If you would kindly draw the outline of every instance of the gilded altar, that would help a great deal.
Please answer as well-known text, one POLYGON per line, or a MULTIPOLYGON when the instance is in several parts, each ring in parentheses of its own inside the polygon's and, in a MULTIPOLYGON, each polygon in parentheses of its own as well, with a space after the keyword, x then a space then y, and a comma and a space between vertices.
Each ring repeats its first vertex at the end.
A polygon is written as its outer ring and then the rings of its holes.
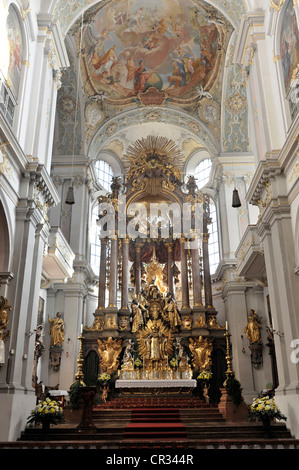
POLYGON ((99 371, 117 375, 117 385, 131 383, 130 387, 148 389, 147 385, 154 381, 166 389, 166 384, 187 381, 191 389, 195 386, 194 380, 202 371, 209 372, 213 367, 213 356, 215 349, 225 351, 224 326, 219 325, 216 310, 213 305, 212 287, 208 258, 208 245, 210 217, 208 196, 197 189, 195 178, 190 176, 185 184, 177 163, 181 157, 175 143, 167 139, 150 136, 134 143, 128 148, 126 157, 128 164, 125 181, 113 177, 110 193, 99 198, 99 221, 101 244, 101 255, 99 273, 98 304, 92 325, 84 328, 84 343, 86 364, 91 351, 96 351, 99 362, 99 371), (115 219, 111 225, 111 213, 115 219))

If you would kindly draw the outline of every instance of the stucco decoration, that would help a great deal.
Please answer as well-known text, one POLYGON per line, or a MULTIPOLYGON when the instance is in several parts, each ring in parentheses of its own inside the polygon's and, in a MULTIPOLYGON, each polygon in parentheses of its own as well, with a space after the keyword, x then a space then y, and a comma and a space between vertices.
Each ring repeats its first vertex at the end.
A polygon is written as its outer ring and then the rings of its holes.
MULTIPOLYGON (((72 0, 58 0, 55 15, 60 23, 63 34, 66 35, 69 29, 81 13, 82 9, 85 10, 91 6, 99 4, 102 7, 111 3, 110 0, 95 1, 91 0, 78 0, 75 2, 72 0)), ((237 28, 241 20, 242 14, 246 12, 246 4, 244 0, 211 0, 206 2, 219 9, 229 20, 237 28)), ((193 0, 194 5, 198 4, 200 0, 193 0)), ((127 0, 127 4, 131 4, 131 0, 127 0)), ((159 3, 162 4, 163 0, 159 3)))

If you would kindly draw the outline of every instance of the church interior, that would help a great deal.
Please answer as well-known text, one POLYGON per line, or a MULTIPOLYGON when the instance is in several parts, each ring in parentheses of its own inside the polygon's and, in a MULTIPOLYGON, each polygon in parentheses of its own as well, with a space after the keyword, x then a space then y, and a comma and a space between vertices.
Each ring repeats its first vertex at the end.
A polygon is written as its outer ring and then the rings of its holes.
POLYGON ((44 447, 48 445, 89 446, 116 448, 147 445, 240 448, 245 446, 299 448, 299 133, 299 5, 297 0, 108 0, 3 0, 0 4, 1 37, 0 82, 0 448, 44 447))

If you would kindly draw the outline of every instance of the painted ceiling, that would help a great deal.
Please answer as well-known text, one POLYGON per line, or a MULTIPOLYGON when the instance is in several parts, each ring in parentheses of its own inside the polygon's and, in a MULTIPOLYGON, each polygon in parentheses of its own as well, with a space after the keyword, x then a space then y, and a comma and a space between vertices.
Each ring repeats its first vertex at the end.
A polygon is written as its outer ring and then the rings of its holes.
POLYGON ((57 104, 58 134, 56 141, 56 154, 87 153, 91 159, 97 158, 100 149, 118 148, 118 158, 122 158, 126 146, 147 134, 155 133, 173 136, 173 140, 183 149, 188 141, 196 142, 193 149, 205 147, 213 157, 220 152, 243 152, 248 150, 248 128, 246 86, 241 68, 233 62, 232 58, 238 24, 245 9, 243 1, 228 2, 223 0, 208 2, 201 0, 119 0, 95 2, 81 0, 77 2, 63 1, 57 10, 62 29, 64 33, 71 66, 64 74, 57 104), (78 69, 81 73, 81 82, 77 83, 78 69), (78 110, 78 97, 83 110, 78 110), (77 125, 74 134, 74 118, 77 125), (77 65, 78 55, 81 61, 77 65))

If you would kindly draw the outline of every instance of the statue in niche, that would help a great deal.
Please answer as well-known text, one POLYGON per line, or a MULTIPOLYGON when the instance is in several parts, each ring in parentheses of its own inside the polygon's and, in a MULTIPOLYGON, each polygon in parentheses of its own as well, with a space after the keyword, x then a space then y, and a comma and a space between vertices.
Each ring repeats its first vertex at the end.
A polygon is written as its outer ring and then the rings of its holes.
POLYGON ((98 351, 100 359, 100 368, 101 372, 105 372, 111 374, 117 370, 119 363, 119 356, 122 349, 122 339, 117 339, 113 340, 111 336, 107 340, 103 340, 98 339, 98 351))
POLYGON ((54 318, 50 320, 50 317, 48 317, 48 321, 50 324, 50 329, 49 333, 51 336, 50 346, 54 347, 55 346, 62 346, 64 339, 64 321, 61 316, 61 312, 58 312, 54 318))
POLYGON ((175 328, 179 327, 182 323, 179 312, 177 306, 177 305, 173 297, 172 293, 169 292, 166 296, 165 303, 163 310, 163 316, 165 320, 169 323, 170 327, 171 328, 175 328))
POLYGON ((244 331, 251 345, 252 344, 262 344, 262 341, 260 333, 261 321, 260 317, 257 315, 255 310, 251 309, 250 310, 250 311, 248 319, 248 323, 244 329, 244 331))
POLYGON ((210 371, 212 363, 211 360, 211 355, 213 347, 212 345, 212 341, 207 338, 203 339, 202 335, 197 339, 189 338, 190 343, 189 348, 193 356, 193 366, 201 372, 204 371, 210 371))

